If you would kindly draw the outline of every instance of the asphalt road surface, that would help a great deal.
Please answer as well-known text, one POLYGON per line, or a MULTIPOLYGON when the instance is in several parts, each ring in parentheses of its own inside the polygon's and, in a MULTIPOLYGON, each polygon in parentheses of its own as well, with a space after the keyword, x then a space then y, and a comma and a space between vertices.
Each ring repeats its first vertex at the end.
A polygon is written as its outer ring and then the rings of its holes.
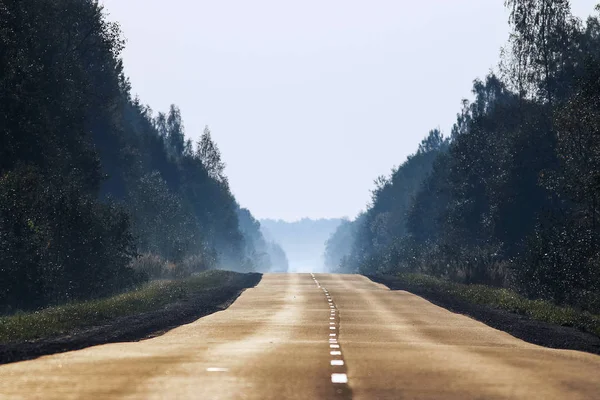
POLYGON ((173 330, 160 337, 135 343, 109 344, 24 362, 0 366, 0 398, 75 399, 171 399, 477 399, 600 399, 600 357, 576 351, 552 350, 529 344, 471 319, 436 306, 417 296, 401 291, 392 291, 361 276, 324 274, 265 275, 258 287, 246 290, 230 308, 173 330))

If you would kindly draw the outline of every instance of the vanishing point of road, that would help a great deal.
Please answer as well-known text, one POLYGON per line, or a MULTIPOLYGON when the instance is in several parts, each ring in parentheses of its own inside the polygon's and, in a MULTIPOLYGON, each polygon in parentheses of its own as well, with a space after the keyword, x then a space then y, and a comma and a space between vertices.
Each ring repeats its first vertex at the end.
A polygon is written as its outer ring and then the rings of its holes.
POLYGON ((313 274, 266 274, 257 287, 246 290, 229 308, 172 330, 162 336, 140 342, 108 344, 23 362, 0 366, 0 399, 320 399, 600 399, 600 357, 582 352, 549 349, 526 343, 465 316, 450 312, 410 293, 390 290, 359 275, 313 274))

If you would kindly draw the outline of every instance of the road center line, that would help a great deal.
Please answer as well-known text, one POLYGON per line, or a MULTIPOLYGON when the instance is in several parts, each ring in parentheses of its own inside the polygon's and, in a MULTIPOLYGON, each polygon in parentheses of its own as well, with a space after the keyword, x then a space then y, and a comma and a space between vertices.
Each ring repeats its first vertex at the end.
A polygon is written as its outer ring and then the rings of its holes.
MULTIPOLYGON (((336 393, 342 393, 343 387, 348 384, 348 377, 345 368, 345 363, 343 359, 341 346, 338 342, 337 335, 336 333, 329 333, 329 340, 330 356, 333 358, 329 361, 332 368, 331 381, 337 388, 336 393)), ((339 329, 339 318, 339 312, 336 317, 336 306, 331 295, 326 288, 321 285, 312 272, 311 275, 318 287, 322 289, 330 309, 329 326, 330 330, 335 331, 339 329)))

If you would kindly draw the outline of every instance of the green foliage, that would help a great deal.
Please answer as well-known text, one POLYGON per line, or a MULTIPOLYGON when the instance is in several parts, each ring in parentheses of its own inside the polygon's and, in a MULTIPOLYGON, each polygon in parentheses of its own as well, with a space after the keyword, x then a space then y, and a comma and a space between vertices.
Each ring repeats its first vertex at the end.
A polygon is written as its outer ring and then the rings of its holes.
POLYGON ((50 180, 34 167, 11 170, 0 178, 0 311, 6 312, 16 309, 28 309, 61 302, 103 296, 134 285, 144 279, 127 266, 131 257, 134 253, 133 239, 129 230, 129 218, 122 210, 111 204, 97 202, 90 196, 82 194, 80 188, 72 182, 50 180))
MULTIPOLYGON (((388 178, 379 178, 372 201, 362 219, 349 223, 354 226, 351 249, 341 258, 342 270, 371 273, 420 272, 458 282, 512 288, 532 299, 541 299, 594 312, 600 311, 600 172, 600 20, 591 16, 585 25, 571 15, 567 1, 533 0, 511 0, 506 2, 511 12, 509 22, 513 30, 508 47, 503 50, 502 77, 491 74, 483 81, 475 80, 473 87, 474 101, 464 100, 448 144, 437 131, 432 131, 416 152, 388 178)), ((331 239, 332 243, 345 233, 340 229, 331 239)), ((526 304, 534 309, 535 302, 526 304)), ((479 286, 476 293, 484 293, 479 286)))
POLYGON ((572 54, 570 42, 577 35, 578 21, 571 16, 569 0, 506 0, 505 4, 510 10, 510 17, 509 21, 513 29, 510 41, 512 57, 507 66, 510 71, 518 93, 541 99, 551 104, 560 93, 560 89, 569 85, 569 73, 574 72, 565 67, 565 61, 569 59, 572 54))
POLYGON ((146 276, 151 279, 159 279, 163 278, 166 274, 167 264, 165 260, 161 257, 155 254, 148 253, 139 256, 132 260, 131 264, 131 268, 140 273, 146 276))
MULTIPOLYGON (((376 181, 376 187, 372 194, 372 202, 367 212, 352 223, 353 227, 343 226, 337 229, 351 230, 352 246, 350 254, 340 254, 339 261, 343 256, 344 261, 339 267, 342 271, 365 271, 371 268, 385 269, 399 261, 398 243, 407 233, 407 214, 413 205, 414 199, 421 187, 422 182, 432 171, 434 162, 439 154, 446 152, 449 142, 443 136, 439 130, 432 130, 426 138, 422 141, 418 151, 407 159, 401 166, 394 170, 389 178, 381 177, 376 181)), ((335 240, 335 236, 344 235, 342 231, 335 233, 331 240, 335 240)))
POLYGON ((215 260, 214 255, 207 251, 206 253, 202 254, 198 254, 185 258, 181 263, 181 268, 184 274, 192 274, 205 271, 213 268, 215 260))
POLYGON ((197 254, 186 258, 179 262, 175 263, 167 260, 158 255, 150 253, 146 253, 137 257, 130 262, 130 267, 139 274, 147 277, 152 280, 165 279, 182 279, 190 277, 193 274, 206 271, 213 268, 215 260, 210 258, 210 254, 205 255, 197 254))
POLYGON ((220 152, 217 146, 212 139, 210 130, 207 126, 197 144, 197 150, 196 155, 202 162, 208 173, 212 178, 222 182, 226 181, 226 177, 224 175, 225 164, 222 162, 220 152))
POLYGON ((167 113, 155 113, 131 95, 120 57, 124 44, 118 25, 107 21, 102 7, 97 0, 0 0, 0 192, 0 313, 32 309, 74 300, 92 299, 127 289, 149 278, 185 277, 194 272, 217 267, 248 271, 254 266, 246 260, 248 254, 256 251, 251 243, 245 243, 236 213, 238 206, 229 188, 219 150, 207 129, 196 149, 186 140, 182 114, 174 104, 167 113))

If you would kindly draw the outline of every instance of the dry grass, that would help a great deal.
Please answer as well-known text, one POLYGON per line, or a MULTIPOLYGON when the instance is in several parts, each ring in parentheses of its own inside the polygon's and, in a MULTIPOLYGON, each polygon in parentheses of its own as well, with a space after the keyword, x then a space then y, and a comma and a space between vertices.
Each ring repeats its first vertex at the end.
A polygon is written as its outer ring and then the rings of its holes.
POLYGON ((97 300, 67 304, 49 308, 34 312, 20 313, 5 317, 0 317, 0 343, 24 341, 54 336, 67 333, 77 329, 100 325, 111 319, 157 310, 171 303, 183 300, 203 289, 212 288, 226 285, 236 273, 225 271, 212 270, 203 272, 184 280, 164 280, 151 282, 142 286, 138 289, 114 296, 97 300))
POLYGON ((463 301, 484 305, 528 316, 533 319, 558 325, 574 327, 600 336, 600 316, 570 307, 559 306, 545 300, 531 300, 518 294, 512 290, 481 285, 469 285, 456 283, 421 274, 405 273, 396 276, 407 288, 414 287, 427 292, 443 292, 463 301))

